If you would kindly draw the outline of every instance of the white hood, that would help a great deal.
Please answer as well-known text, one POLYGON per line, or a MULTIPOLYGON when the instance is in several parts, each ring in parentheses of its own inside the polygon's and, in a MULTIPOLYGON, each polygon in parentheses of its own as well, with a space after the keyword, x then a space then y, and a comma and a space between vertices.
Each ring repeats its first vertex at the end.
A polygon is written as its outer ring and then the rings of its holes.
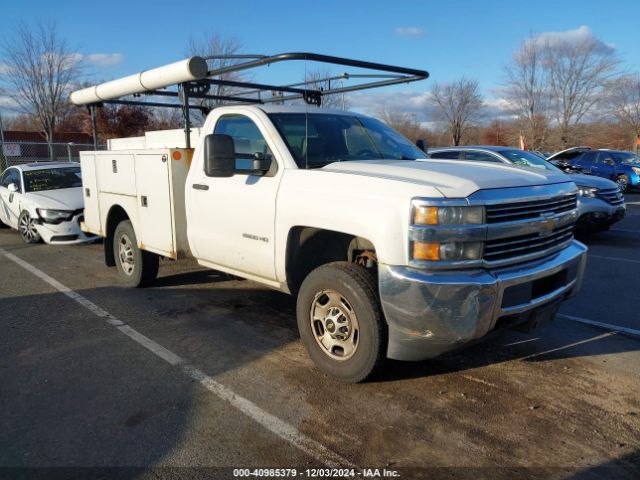
POLYGON ((52 190, 48 190, 40 192, 30 192, 25 195, 27 199, 31 202, 38 208, 42 208, 64 210, 76 210, 84 208, 84 205, 81 186, 73 188, 60 189, 52 190))
POLYGON ((376 160, 337 162, 325 166, 322 170, 368 176, 427 185, 436 188, 446 197, 455 198, 466 197, 479 190, 489 189, 532 186, 559 183, 565 183, 571 180, 563 172, 556 172, 539 169, 519 168, 507 164, 470 162, 455 160, 448 161, 440 159, 436 161, 424 160, 415 161, 397 160, 376 160))

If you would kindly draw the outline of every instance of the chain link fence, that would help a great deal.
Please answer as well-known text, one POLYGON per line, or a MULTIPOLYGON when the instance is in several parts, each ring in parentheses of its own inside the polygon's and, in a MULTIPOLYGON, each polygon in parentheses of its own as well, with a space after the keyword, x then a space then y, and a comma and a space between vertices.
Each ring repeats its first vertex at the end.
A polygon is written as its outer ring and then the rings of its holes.
MULTIPOLYGON (((61 143, 55 143, 49 144, 45 142, 4 142, 0 151, 0 172, 9 166, 37 162, 57 161, 70 162, 79 162, 79 151, 95 150, 93 144, 61 143), (50 146, 52 151, 52 155, 50 155, 50 146)), ((99 145, 98 150, 107 150, 107 145, 99 145)))

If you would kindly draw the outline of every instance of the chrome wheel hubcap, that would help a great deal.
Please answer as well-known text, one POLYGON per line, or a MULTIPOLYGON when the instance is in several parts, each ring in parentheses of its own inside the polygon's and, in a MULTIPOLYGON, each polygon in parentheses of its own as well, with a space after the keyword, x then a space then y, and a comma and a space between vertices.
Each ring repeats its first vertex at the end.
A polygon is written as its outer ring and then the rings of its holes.
POLYGON ((119 257, 121 266, 125 274, 130 275, 133 273, 135 265, 135 260, 133 248, 132 243, 128 236, 124 234, 120 236, 118 243, 119 249, 119 257))
POLYGON ((21 234, 26 240, 31 241, 37 237, 37 231, 36 231, 33 219, 31 219, 30 215, 23 215, 20 220, 19 229, 21 234))
POLYGON ((337 360, 345 360, 351 357, 357 350, 359 339, 359 327, 355 311, 344 297, 334 290, 323 290, 314 297, 311 305, 310 318, 312 331, 316 341, 326 355, 337 360))
POLYGON ((616 182, 620 190, 620 191, 624 192, 626 190, 627 186, 627 181, 623 179, 618 179, 617 182, 616 182))

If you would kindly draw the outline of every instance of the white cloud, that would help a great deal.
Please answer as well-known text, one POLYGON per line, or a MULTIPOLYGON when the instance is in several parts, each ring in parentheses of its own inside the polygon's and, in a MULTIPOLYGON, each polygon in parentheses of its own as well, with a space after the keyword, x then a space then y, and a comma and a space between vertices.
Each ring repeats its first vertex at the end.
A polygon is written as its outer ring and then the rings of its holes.
POLYGON ((122 63, 124 59, 124 55, 121 53, 95 53, 83 56, 84 60, 88 62, 96 65, 102 67, 106 67, 118 65, 122 63))
POLYGON ((0 108, 13 109, 15 109, 19 107, 14 98, 10 96, 6 95, 0 95, 0 108))
POLYGON ((577 29, 558 32, 545 32, 536 36, 534 40, 538 46, 549 46, 553 48, 578 45, 587 43, 591 43, 595 46, 595 50, 600 53, 614 53, 615 47, 602 41, 596 37, 588 26, 581 26, 577 29))
POLYGON ((0 75, 8 74, 11 70, 11 67, 5 64, 0 64, 0 75))
POLYGON ((118 65, 124 61, 124 55, 120 53, 98 53, 88 54, 74 53, 69 56, 69 61, 74 63, 83 62, 99 67, 109 67, 118 65))
POLYGON ((349 109, 373 116, 377 116, 383 109, 416 115, 417 120, 424 120, 427 101, 430 96, 429 92, 408 91, 400 92, 381 92, 361 93, 353 93, 348 95, 349 109))
POLYGON ((395 33, 400 36, 407 37, 421 37, 425 33, 423 29, 415 26, 406 26, 400 27, 395 28, 395 33))

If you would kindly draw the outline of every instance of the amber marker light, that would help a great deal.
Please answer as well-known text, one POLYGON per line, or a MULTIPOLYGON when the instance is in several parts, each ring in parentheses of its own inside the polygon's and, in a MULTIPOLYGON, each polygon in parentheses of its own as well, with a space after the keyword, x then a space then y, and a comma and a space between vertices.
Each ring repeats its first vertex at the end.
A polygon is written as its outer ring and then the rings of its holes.
POLYGON ((172 158, 177 161, 181 160, 182 156, 182 153, 179 151, 174 151, 172 154, 172 158))
POLYGON ((436 261, 440 260, 440 243, 413 242, 413 259, 415 260, 436 261))
POLYGON ((438 225, 438 207, 426 206, 416 206, 414 209, 414 224, 419 225, 438 225))

